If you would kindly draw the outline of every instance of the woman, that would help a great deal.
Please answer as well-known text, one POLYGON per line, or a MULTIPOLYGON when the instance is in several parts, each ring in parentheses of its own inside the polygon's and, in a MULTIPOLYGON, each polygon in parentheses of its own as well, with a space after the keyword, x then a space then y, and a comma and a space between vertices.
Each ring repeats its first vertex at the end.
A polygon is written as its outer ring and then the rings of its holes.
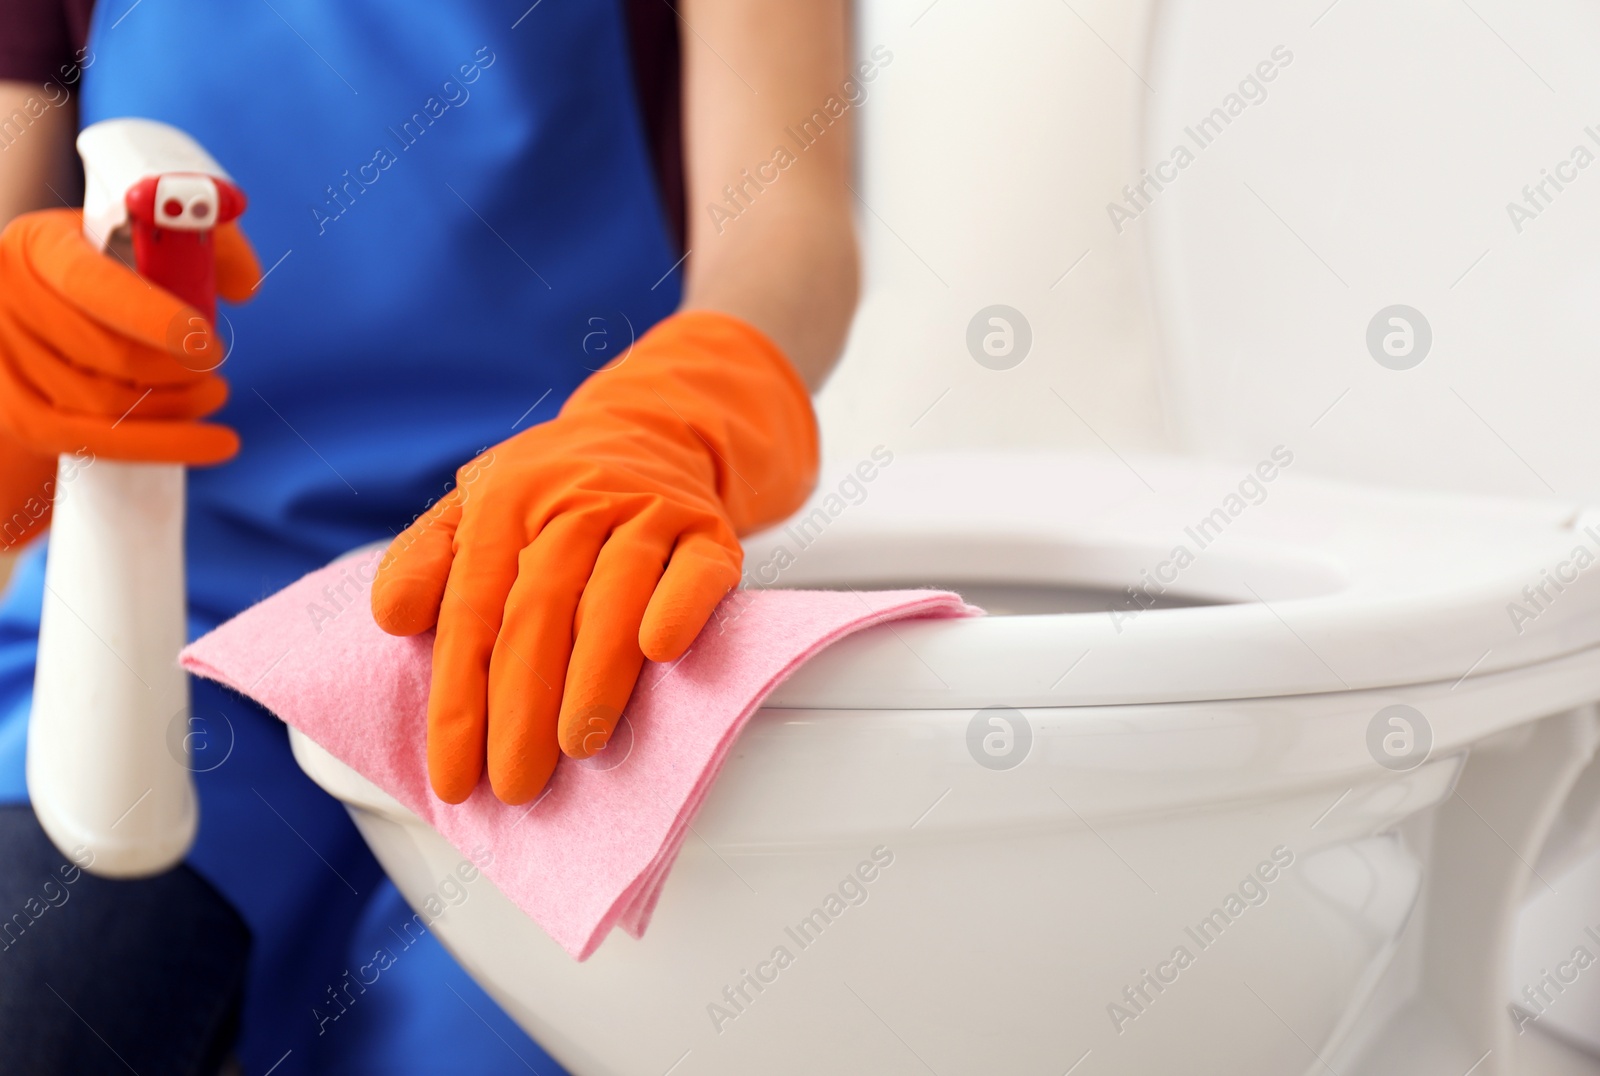
MULTIPOLYGON (((0 237, 0 512, 12 546, 40 532, 59 452, 190 464, 187 539, 191 632, 201 632, 351 547, 392 541, 371 597, 378 623, 396 634, 437 629, 427 735, 433 789, 456 802, 484 780, 508 803, 532 800, 562 753, 582 758, 603 746, 644 659, 680 655, 740 572, 736 534, 786 515, 811 487, 818 449, 807 397, 834 363, 856 299, 856 268, 848 192, 849 113, 829 106, 848 79, 845 0, 684 0, 677 6, 604 0, 502 4, 117 2, 6 0, 0 13, 0 219, 16 218, 0 237), (83 241, 71 210, 72 138, 77 126, 124 114, 171 122, 206 145, 252 199, 243 230, 218 233, 219 287, 224 296, 226 363, 204 372, 167 328, 188 312, 83 241), (680 134, 676 27, 683 28, 680 134), (821 114, 800 143, 786 129, 821 114)), ((205 738, 200 835, 184 867, 154 880, 111 883, 78 870, 45 841, 27 807, 22 767, 45 543, 30 543, 0 608, 0 803, 0 915, 19 912, 0 932, 0 1066, 9 1071, 211 1072, 230 1053, 250 1073, 557 1071, 427 936, 401 949, 393 930, 411 917, 338 806, 301 775, 273 718, 209 684, 195 684, 193 733, 205 738)))

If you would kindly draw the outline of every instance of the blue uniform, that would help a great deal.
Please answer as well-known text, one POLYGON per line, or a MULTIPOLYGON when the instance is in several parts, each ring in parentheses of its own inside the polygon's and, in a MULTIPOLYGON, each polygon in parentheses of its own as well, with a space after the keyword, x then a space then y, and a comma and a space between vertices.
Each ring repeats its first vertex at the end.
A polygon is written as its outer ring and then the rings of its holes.
MULTIPOLYGON (((677 305, 674 252, 641 130, 619 0, 426 3, 397 0, 153 0, 98 6, 82 88, 82 122, 141 115, 185 128, 213 153, 251 198, 243 223, 269 272, 250 305, 224 309, 232 399, 218 417, 241 433, 243 451, 226 466, 190 472, 187 535, 191 635, 196 635, 352 547, 392 537, 448 487, 455 468, 485 447, 552 416, 582 378, 677 305)), ((281 723, 238 697, 199 681, 201 829, 188 862, 227 896, 251 927, 256 943, 238 1052, 248 1071, 382 1073, 558 1071, 429 937, 401 951, 392 930, 411 918, 340 807, 296 768, 281 723), (369 963, 380 946, 398 957, 376 982, 343 1004, 345 971, 369 963)), ((0 798, 25 800, 23 764, 44 554, 36 547, 22 559, 0 610, 0 798)))

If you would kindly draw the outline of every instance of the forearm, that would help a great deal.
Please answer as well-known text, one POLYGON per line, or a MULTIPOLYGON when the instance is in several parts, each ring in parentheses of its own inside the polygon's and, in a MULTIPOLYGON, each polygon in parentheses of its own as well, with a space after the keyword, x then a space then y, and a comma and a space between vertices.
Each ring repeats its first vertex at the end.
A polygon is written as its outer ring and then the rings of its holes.
POLYGON ((61 87, 0 80, 0 227, 24 212, 77 201, 80 182, 73 147, 76 130, 76 101, 67 100, 61 87))
POLYGON ((849 182, 853 143, 852 113, 836 108, 848 70, 847 4, 842 0, 694 0, 684 3, 685 132, 689 227, 684 308, 721 310, 752 323, 775 341, 814 391, 836 363, 858 299, 858 267, 849 182), (793 132, 818 111, 826 116, 826 129, 806 141, 793 132))
POLYGON ((855 239, 848 219, 828 219, 838 215, 834 206, 791 204, 780 206, 763 206, 761 214, 752 214, 736 237, 727 235, 706 240, 695 251, 684 302, 685 309, 715 309, 737 316, 762 329, 780 346, 813 391, 819 389, 836 362, 857 303, 858 272, 855 239))

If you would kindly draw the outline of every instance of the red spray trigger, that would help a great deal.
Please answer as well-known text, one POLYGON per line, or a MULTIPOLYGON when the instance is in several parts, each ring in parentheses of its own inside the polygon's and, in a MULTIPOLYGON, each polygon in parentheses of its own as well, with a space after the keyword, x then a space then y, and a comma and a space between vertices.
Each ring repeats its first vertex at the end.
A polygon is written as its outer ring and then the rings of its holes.
POLYGON ((245 210, 246 196, 228 180, 199 173, 168 173, 143 178, 128 189, 124 199, 132 232, 136 266, 138 273, 196 308, 214 326, 216 316, 215 251, 212 234, 214 228, 237 218, 245 210))

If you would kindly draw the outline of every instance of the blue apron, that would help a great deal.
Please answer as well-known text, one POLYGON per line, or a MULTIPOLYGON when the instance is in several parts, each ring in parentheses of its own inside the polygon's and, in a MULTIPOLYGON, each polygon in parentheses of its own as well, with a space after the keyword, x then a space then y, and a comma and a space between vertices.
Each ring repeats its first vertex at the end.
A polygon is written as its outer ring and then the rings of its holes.
MULTIPOLYGON (((223 310, 232 398, 218 418, 240 431, 244 448, 233 462, 190 474, 187 537, 191 632, 196 635, 352 547, 392 537, 449 485, 455 468, 478 451, 552 415, 580 380, 677 305, 673 252, 637 112, 620 0, 409 2, 290 0, 103 0, 96 14, 81 101, 83 123, 124 115, 156 118, 190 131, 227 168, 251 199, 243 223, 268 272, 253 303, 223 310)), ((338 805, 297 769, 280 722, 234 695, 197 681, 193 707, 201 722, 201 829, 188 862, 226 895, 253 929, 255 950, 238 1053, 249 1073, 511 1073, 559 1071, 428 937, 400 952, 394 931, 412 917, 338 805), (352 997, 345 978, 385 947, 398 955, 378 981, 352 997)), ((41 589, 43 549, 25 554, 0 609, 0 800, 24 800, 23 757, 41 589)))

